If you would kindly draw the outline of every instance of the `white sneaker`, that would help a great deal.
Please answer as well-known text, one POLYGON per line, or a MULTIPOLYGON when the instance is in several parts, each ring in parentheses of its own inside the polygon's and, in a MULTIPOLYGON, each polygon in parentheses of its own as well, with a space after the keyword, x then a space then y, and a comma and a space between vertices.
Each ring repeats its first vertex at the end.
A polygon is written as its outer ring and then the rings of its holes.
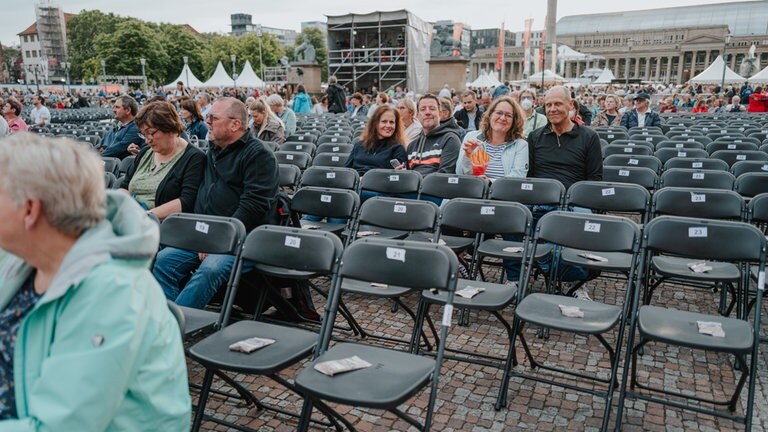
POLYGON ((573 297, 582 300, 589 301, 593 301, 588 292, 587 288, 583 285, 582 286, 577 289, 577 290, 573 292, 573 297))

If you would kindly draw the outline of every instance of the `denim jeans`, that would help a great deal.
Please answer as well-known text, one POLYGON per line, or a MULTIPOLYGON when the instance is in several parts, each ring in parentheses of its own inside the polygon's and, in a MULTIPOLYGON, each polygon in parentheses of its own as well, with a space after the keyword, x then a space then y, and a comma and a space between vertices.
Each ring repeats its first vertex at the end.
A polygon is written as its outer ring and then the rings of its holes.
MULTIPOLYGON (((185 306, 200 309, 204 308, 220 287, 228 281, 235 260, 235 256, 210 254, 201 262, 198 258, 198 253, 174 248, 165 248, 158 253, 153 270, 153 274, 165 293, 166 298, 181 306, 185 306), (183 289, 179 286, 181 280, 197 268, 183 289)), ((243 272, 250 270, 254 266, 245 260, 243 272)))
MULTIPOLYGON (((573 281, 586 280, 589 276, 587 269, 576 266, 562 266, 559 270, 562 275, 562 281, 573 281)), ((507 276, 507 280, 512 281, 518 281, 520 277, 521 265, 519 261, 508 260, 504 259, 503 263, 507 276)), ((532 211, 533 217, 533 225, 536 226, 541 218, 546 214, 557 209, 555 206, 534 206, 532 211)), ((545 274, 549 273, 551 266, 551 255, 544 260, 537 263, 539 267, 545 274)), ((591 210, 580 207, 572 207, 567 210, 577 213, 592 214, 591 210)), ((523 240, 518 236, 504 236, 504 240, 517 241, 523 240)))

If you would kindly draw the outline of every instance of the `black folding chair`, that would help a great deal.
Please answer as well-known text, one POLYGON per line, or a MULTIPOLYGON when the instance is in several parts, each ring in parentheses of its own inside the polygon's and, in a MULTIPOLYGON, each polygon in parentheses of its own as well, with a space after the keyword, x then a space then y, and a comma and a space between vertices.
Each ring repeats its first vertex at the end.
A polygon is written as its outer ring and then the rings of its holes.
MULTIPOLYGON (((455 306, 467 310, 485 311, 496 318, 506 331, 511 342, 513 334, 511 326, 500 313, 510 305, 514 303, 517 298, 521 280, 524 272, 521 270, 520 279, 511 284, 492 283, 474 280, 478 266, 482 265, 479 253, 486 236, 500 234, 521 236, 522 242, 507 242, 509 248, 516 249, 517 260, 523 263, 529 252, 529 236, 532 231, 532 215, 526 206, 518 203, 477 199, 453 198, 442 207, 438 238, 442 237, 442 230, 446 228, 470 232, 474 237, 474 266, 469 270, 474 279, 458 279, 457 290, 463 290, 471 287, 482 288, 483 292, 471 298, 455 297, 455 306)), ((502 370, 502 377, 508 376, 514 358, 511 343, 505 358, 497 358, 474 352, 448 350, 462 354, 460 356, 452 355, 449 359, 495 367, 502 370)), ((416 333, 412 341, 412 349, 418 350, 414 343, 419 338, 425 317, 428 317, 431 304, 444 305, 447 299, 445 293, 423 290, 417 316, 416 333)), ((499 410, 506 405, 506 380, 502 378, 495 408, 499 410)))
POLYGON ((768 154, 762 151, 756 150, 718 150, 711 154, 709 157, 723 160, 731 166, 740 161, 761 161, 768 162, 768 154))
POLYGON ((289 164, 297 166, 299 169, 303 170, 307 168, 311 162, 312 158, 309 154, 305 152, 295 151, 278 151, 274 153, 277 160, 279 164, 289 164))
POLYGON ((657 149, 654 155, 661 160, 662 163, 666 163, 670 159, 677 157, 678 158, 705 158, 709 157, 708 153, 703 149, 689 149, 681 148, 683 149, 673 148, 661 148, 657 149))
POLYGON ((603 162, 603 166, 618 166, 641 167, 648 168, 658 173, 662 170, 662 164, 660 160, 654 156, 632 155, 623 155, 617 154, 606 157, 603 162))
POLYGON ((741 175, 736 179, 735 190, 746 199, 749 199, 762 193, 768 192, 768 172, 749 172, 741 175))
POLYGON ((315 154, 319 155, 323 153, 350 153, 354 147, 353 144, 339 143, 325 143, 319 145, 316 150, 315 154))
POLYGON ((737 179, 743 174, 751 172, 757 172, 768 173, 768 163, 761 161, 738 161, 731 166, 730 169, 731 172, 737 179))
POLYGON ((721 189, 732 190, 735 182, 735 178, 730 172, 718 170, 706 170, 692 169, 672 168, 664 172, 660 178, 660 187, 680 187, 721 189))
POLYGON ((323 187, 352 190, 356 191, 358 187, 360 179, 359 175, 356 170, 351 168, 311 166, 303 173, 299 186, 308 186, 323 187))
POLYGON ((728 171, 728 164, 722 160, 705 158, 679 158, 675 157, 666 161, 664 165, 664 170, 667 170, 675 168, 713 170, 728 171))
POLYGON ((291 201, 291 211, 296 213, 303 229, 327 231, 340 236, 343 231, 352 227, 354 218, 357 213, 360 203, 358 194, 351 190, 306 186, 297 190, 291 201), (344 223, 334 223, 326 221, 311 221, 300 219, 303 215, 311 215, 326 218, 346 219, 344 223))
POLYGON ((320 153, 315 156, 312 163, 312 166, 333 167, 344 167, 345 164, 349 157, 349 153, 320 153))
MULTIPOLYGON (((616 387, 626 321, 636 280, 635 276, 639 261, 640 228, 627 218, 603 215, 592 215, 558 211, 545 214, 538 223, 534 243, 547 242, 575 250, 589 250, 592 254, 601 256, 614 253, 626 253, 632 255, 626 270, 629 274, 626 285, 623 305, 613 305, 569 297, 540 293, 526 294, 530 267, 521 291, 522 298, 516 308, 513 345, 518 337, 532 367, 556 372, 555 376, 548 378, 539 374, 531 375, 514 370, 510 371, 510 375, 547 383, 576 391, 584 392, 606 399, 601 430, 607 430, 611 411, 613 394, 616 387), (588 375, 579 369, 564 369, 550 366, 535 359, 526 341, 524 329, 525 325, 532 325, 547 329, 595 337, 608 354, 610 371, 608 379, 588 375), (562 307, 577 307, 584 315, 580 318, 563 316, 562 307), (570 377, 604 384, 607 388, 573 384, 570 377), (617 331, 613 347, 608 342, 603 335, 617 331)), ((606 265, 616 270, 609 257, 606 265)), ((564 256, 562 263, 571 264, 564 256)), ((557 266, 553 265, 552 272, 557 272, 557 266)), ((600 266, 601 262, 593 261, 595 266, 600 266)), ((532 256, 528 259, 532 266, 532 256)), ((553 281, 550 277, 550 290, 553 281)))
POLYGON ((373 169, 368 171, 361 177, 360 188, 361 193, 366 190, 390 196, 414 195, 418 194, 421 184, 422 178, 421 174, 415 171, 405 170, 379 169, 373 169))
POLYGON ((360 407, 387 410, 417 429, 427 431, 431 427, 447 336, 451 321, 457 276, 457 260, 455 254, 446 247, 435 244, 370 238, 358 240, 347 247, 335 282, 332 288, 321 331, 321 342, 318 348, 319 356, 298 375, 295 381, 296 386, 306 397, 298 430, 304 432, 308 430, 312 406, 324 401, 360 407), (384 348, 358 344, 341 343, 328 350, 341 292, 340 286, 348 280, 402 287, 407 290, 435 290, 448 292, 436 356, 434 359, 384 348), (315 370, 318 363, 356 356, 374 366, 330 377, 315 370), (423 423, 397 408, 431 382, 431 390, 425 410, 423 423))
POLYGON ((289 164, 279 164, 279 186, 288 188, 295 189, 301 178, 301 171, 299 167, 295 165, 289 164))
MULTIPOLYGON (((265 376, 295 392, 296 386, 279 375, 281 371, 307 357, 315 350, 318 340, 318 334, 306 330, 251 320, 243 320, 230 325, 225 320, 223 328, 192 346, 189 351, 190 357, 203 365, 206 369, 192 431, 198 431, 204 419, 241 430, 254 430, 205 414, 205 408, 214 373, 222 374, 227 371, 265 376), (230 345, 254 337, 271 339, 274 343, 249 354, 231 350, 230 345)), ((252 231, 245 241, 240 259, 253 263, 256 271, 271 275, 300 278, 330 275, 337 270, 343 247, 340 240, 334 235, 324 232, 312 232, 295 228, 272 226, 261 226, 252 231)), ((300 415, 262 402, 250 392, 249 401, 255 403, 258 409, 266 409, 294 417, 300 415)), ((328 417, 331 422, 322 424, 336 426, 338 431, 341 427, 328 407, 317 405, 328 417)), ((231 307, 236 289, 225 307, 231 307)), ((258 306, 254 317, 260 314, 258 306)))
MULTIPOLYGON (((625 365, 619 400, 616 430, 620 430, 625 398, 632 398, 728 419, 744 424, 747 431, 751 430, 759 345, 757 336, 760 330, 761 307, 757 307, 753 324, 743 320, 649 305, 639 307, 639 290, 634 295, 629 341, 630 353, 625 365), (649 343, 670 345, 734 356, 741 372, 734 394, 727 400, 706 399, 690 393, 667 390, 638 379, 637 355, 649 343), (714 322, 720 325, 724 333, 724 338, 699 333, 697 322, 714 322), (734 415, 741 391, 746 384, 748 393, 743 416, 734 415), (728 407, 728 413, 704 407, 702 403, 728 407), (635 344, 635 330, 639 338, 635 344), (691 401, 684 404, 680 399, 691 401), (750 363, 745 360, 750 355, 750 363)), ((758 273, 764 274, 766 255, 766 240, 764 234, 753 226, 742 222, 721 221, 693 218, 663 216, 656 218, 647 224, 644 231, 645 272, 643 276, 647 280, 652 262, 660 257, 673 256, 691 263, 701 260, 709 262, 726 262, 739 269, 748 263, 758 263, 758 273)), ((678 277, 714 281, 719 280, 723 275, 717 271, 695 272, 685 265, 674 272, 678 277)), ((757 304, 761 303, 764 288, 761 282, 757 288, 757 304)), ((735 274, 735 279, 741 279, 743 274, 735 274)))
POLYGON ((280 151, 304 152, 312 156, 315 154, 316 147, 314 143, 300 142, 285 142, 280 147, 280 151))
POLYGON ((606 182, 623 183, 635 184, 643 187, 649 191, 654 191, 658 183, 658 177, 657 173, 649 168, 630 166, 603 166, 603 178, 606 182))

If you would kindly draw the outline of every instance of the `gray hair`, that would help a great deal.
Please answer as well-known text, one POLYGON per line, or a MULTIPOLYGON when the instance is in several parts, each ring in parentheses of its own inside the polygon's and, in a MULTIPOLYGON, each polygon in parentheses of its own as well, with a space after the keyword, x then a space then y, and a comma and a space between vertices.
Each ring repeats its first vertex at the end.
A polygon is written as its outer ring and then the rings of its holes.
POLYGON ((417 112, 417 108, 416 105, 413 100, 407 98, 403 98, 398 102, 403 104, 411 113, 411 114, 415 116, 417 112))
POLYGON ((328 77, 328 83, 329 85, 336 84, 337 82, 337 77, 333 75, 332 75, 328 77))
POLYGON ((266 100, 267 104, 272 105, 284 106, 284 101, 282 97, 280 95, 276 94, 271 94, 273 95, 268 96, 266 100))
POLYGON ((200 99, 204 99, 208 104, 210 101, 210 96, 205 92, 202 92, 198 93, 197 97, 198 101, 200 99))
POLYGON ((96 225, 106 217, 106 191, 104 185, 104 164, 94 152, 83 145, 69 139, 49 138, 29 133, 20 132, 4 139, 0 148, 0 179, 5 190, 16 205, 20 206, 30 199, 40 199, 43 214, 50 225, 57 230, 65 234, 78 236, 88 229, 96 225))

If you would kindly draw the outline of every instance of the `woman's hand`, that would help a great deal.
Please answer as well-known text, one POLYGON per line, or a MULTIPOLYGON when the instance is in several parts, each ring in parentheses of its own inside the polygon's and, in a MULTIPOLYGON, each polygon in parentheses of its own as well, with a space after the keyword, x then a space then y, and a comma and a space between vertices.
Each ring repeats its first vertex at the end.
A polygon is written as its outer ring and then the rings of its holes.
POLYGON ((468 158, 472 153, 480 144, 477 140, 471 139, 465 143, 463 147, 464 153, 468 158))

